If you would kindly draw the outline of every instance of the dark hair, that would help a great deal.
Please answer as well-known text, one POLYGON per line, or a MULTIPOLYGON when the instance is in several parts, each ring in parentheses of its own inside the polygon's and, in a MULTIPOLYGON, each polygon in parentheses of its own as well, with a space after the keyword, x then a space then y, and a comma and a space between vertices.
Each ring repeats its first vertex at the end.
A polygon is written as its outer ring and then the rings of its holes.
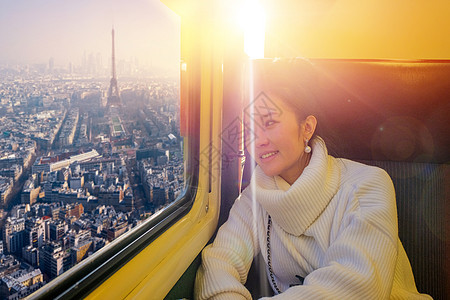
POLYGON ((332 129, 326 127, 321 120, 324 120, 323 109, 325 104, 321 101, 320 93, 319 70, 308 60, 300 58, 292 59, 263 59, 253 61, 251 68, 253 72, 253 88, 255 97, 261 93, 265 93, 269 99, 280 100, 294 112, 297 117, 297 121, 299 125, 310 115, 315 116, 318 122, 315 132, 313 136, 320 136, 326 142, 329 153, 335 156, 339 155, 337 144, 334 141, 332 129))

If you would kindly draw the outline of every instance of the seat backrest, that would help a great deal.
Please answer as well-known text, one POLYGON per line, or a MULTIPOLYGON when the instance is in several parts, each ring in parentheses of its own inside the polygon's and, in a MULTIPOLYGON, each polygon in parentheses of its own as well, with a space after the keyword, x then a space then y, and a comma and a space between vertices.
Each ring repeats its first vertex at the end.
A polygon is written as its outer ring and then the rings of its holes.
POLYGON ((393 181, 396 192, 398 217, 399 236, 409 257, 414 274, 418 290, 431 295, 436 299, 446 299, 447 293, 446 289, 448 274, 446 262, 448 251, 446 244, 448 237, 446 230, 446 216, 448 193, 448 186, 450 177, 450 166, 446 164, 380 161, 361 161, 364 163, 381 167, 388 172, 393 181))

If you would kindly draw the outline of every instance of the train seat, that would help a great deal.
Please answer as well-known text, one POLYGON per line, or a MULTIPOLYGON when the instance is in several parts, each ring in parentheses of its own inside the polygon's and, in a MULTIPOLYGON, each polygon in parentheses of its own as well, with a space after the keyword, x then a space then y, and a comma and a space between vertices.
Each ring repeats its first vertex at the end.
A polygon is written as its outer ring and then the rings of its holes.
MULTIPOLYGON (((435 299, 445 299, 450 292, 447 284, 450 265, 448 255, 449 245, 449 219, 450 137, 449 125, 450 105, 450 61, 312 60, 319 76, 317 94, 325 104, 320 121, 328 128, 333 128, 334 144, 340 148, 340 156, 383 168, 389 173, 395 186, 398 212, 399 235, 411 262, 418 290, 431 295, 435 299)), ((198 258, 169 294, 167 299, 183 298, 174 292, 180 290, 180 286, 184 287, 184 297, 192 299, 192 287, 199 260, 198 258)), ((265 278, 253 266, 247 281, 247 286, 255 297, 264 295, 270 290, 264 282, 265 278)), ((222 195, 222 201, 226 211, 221 211, 221 221, 228 214, 227 210, 234 200, 222 195)), ((249 182, 251 160, 247 158, 243 180, 244 186, 249 182)), ((229 180, 228 176, 221 180, 229 180)))
MULTIPOLYGON (((448 259, 449 241, 449 210, 448 205, 450 180, 450 132, 449 128, 450 100, 450 61, 402 61, 318 60, 312 62, 316 69, 318 87, 316 97, 320 97, 322 114, 319 122, 332 131, 330 143, 337 149, 335 155, 380 167, 386 170, 393 180, 396 192, 398 216, 399 235, 410 260, 419 292, 431 294, 434 299, 445 299, 449 292, 447 284, 450 264, 448 259)), ((249 281, 261 281, 260 275, 254 275, 249 281)), ((251 178, 247 171, 244 180, 251 178)), ((262 292, 257 288, 255 294, 262 292)))

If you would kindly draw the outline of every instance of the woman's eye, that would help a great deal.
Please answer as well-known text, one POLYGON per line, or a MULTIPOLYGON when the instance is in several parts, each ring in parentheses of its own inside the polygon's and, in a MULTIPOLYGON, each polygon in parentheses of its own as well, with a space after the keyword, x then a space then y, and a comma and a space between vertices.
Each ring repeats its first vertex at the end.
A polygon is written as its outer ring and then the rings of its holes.
POLYGON ((268 127, 276 123, 274 120, 266 120, 264 125, 266 126, 264 127, 268 127))

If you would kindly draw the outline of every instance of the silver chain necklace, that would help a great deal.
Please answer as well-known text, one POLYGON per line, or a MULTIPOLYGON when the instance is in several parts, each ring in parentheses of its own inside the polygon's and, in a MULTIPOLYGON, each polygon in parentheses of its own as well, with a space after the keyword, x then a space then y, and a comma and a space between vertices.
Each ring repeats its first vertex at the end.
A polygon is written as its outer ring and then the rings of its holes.
POLYGON ((281 294, 281 292, 276 283, 273 272, 271 258, 270 236, 270 232, 272 221, 271 222, 271 217, 269 214, 268 216, 267 235, 267 261, 268 265, 269 275, 271 279, 273 286, 276 290, 278 294, 281 294))

